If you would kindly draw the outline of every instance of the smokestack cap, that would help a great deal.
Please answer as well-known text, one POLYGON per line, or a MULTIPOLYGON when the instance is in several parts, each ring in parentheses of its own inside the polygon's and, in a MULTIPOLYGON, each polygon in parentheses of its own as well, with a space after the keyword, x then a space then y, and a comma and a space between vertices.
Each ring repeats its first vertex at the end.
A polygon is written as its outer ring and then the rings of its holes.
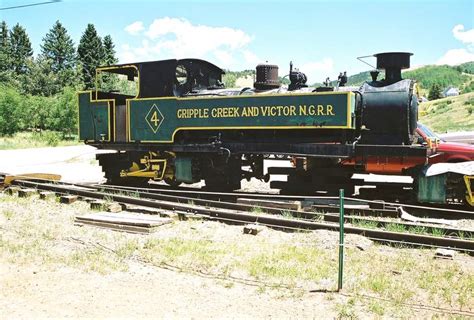
POLYGON ((410 57, 414 53, 404 52, 388 52, 384 53, 373 54, 377 61, 377 69, 406 69, 410 67, 410 57))

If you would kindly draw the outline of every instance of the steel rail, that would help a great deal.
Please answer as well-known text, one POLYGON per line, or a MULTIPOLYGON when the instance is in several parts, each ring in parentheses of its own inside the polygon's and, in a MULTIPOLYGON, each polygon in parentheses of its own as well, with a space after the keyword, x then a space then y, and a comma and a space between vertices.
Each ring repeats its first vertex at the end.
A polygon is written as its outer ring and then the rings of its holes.
MULTIPOLYGON (((334 230, 339 230, 338 224, 291 219, 276 216, 266 215, 257 215, 239 211, 221 208, 217 208, 160 200, 136 198, 128 196, 90 190, 83 188, 68 188, 62 185, 54 185, 28 181, 16 180, 13 184, 26 187, 63 193, 67 193, 89 198, 98 199, 108 199, 127 204, 192 213, 208 217, 217 220, 235 220, 239 223, 257 223, 283 229, 288 228, 295 228, 305 230, 315 230, 319 229, 334 230)), ((451 248, 471 253, 474 253, 474 241, 469 240, 425 235, 385 231, 349 226, 344 228, 347 233, 363 235, 369 238, 376 239, 380 242, 388 241, 386 242, 400 241, 416 243, 422 246, 427 245, 431 245, 451 248)))
MULTIPOLYGON (((446 235, 458 235, 463 234, 466 238, 470 238, 473 233, 474 235, 474 230, 467 230, 455 228, 448 228, 431 224, 399 221, 387 221, 370 219, 353 216, 346 217, 346 222, 353 223, 359 223, 364 222, 375 223, 379 226, 386 227, 390 224, 394 225, 394 224, 402 226, 407 229, 417 227, 425 228, 427 234, 435 230, 446 235)), ((157 200, 174 201, 178 200, 187 202, 192 201, 196 204, 240 211, 250 211, 256 207, 252 205, 229 202, 195 198, 176 196, 164 195, 153 192, 140 192, 139 195, 149 198, 157 200)), ((281 215, 283 212, 291 214, 295 217, 312 220, 312 219, 320 217, 329 222, 338 222, 338 217, 330 214, 317 214, 309 212, 261 206, 257 206, 266 213, 281 215)), ((106 186, 101 189, 114 191, 121 190, 114 187, 106 186)), ((379 209, 369 209, 375 212, 379 209)), ((391 217, 398 217, 398 211, 396 216, 391 215, 391 217)), ((339 207, 331 207, 337 209, 339 207)))

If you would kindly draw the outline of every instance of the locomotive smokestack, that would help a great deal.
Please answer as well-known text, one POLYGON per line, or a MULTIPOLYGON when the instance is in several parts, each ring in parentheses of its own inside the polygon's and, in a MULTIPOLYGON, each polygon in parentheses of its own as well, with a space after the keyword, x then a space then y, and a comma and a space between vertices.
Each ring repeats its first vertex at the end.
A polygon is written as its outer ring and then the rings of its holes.
POLYGON ((410 67, 410 56, 414 54, 406 52, 389 52, 385 53, 374 54, 377 60, 377 69, 384 69, 386 74, 385 81, 389 84, 391 84, 402 80, 401 73, 401 69, 406 69, 410 67))
POLYGON ((278 88, 280 87, 280 84, 278 76, 278 66, 276 65, 264 64, 260 64, 256 66, 256 81, 253 86, 258 90, 268 90, 278 88))

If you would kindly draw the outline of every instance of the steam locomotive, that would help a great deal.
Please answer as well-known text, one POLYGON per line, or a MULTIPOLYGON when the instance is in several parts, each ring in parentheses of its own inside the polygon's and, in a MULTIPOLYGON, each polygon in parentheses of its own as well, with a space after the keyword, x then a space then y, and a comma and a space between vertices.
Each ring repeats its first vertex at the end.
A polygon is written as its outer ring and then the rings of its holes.
MULTIPOLYGON (((401 78, 401 69, 409 68, 411 53, 393 52, 375 54, 378 70, 385 70, 385 79, 378 80, 378 71, 371 72, 372 80, 357 88, 327 86, 312 88, 308 86, 305 74, 290 67, 288 86, 281 86, 278 76, 278 65, 261 64, 256 67, 256 78, 253 88, 226 88, 222 80, 223 70, 211 63, 197 59, 176 59, 101 67, 96 70, 98 82, 95 91, 79 92, 79 136, 85 143, 101 149, 115 150, 114 153, 97 154, 97 158, 109 183, 117 184, 142 185, 151 179, 176 185, 204 180, 207 190, 239 190, 242 179, 256 178, 268 181, 273 173, 288 175, 287 181, 271 181, 271 187, 280 189, 284 192, 312 193, 323 190, 330 193, 343 187, 349 195, 354 192, 354 186, 362 182, 351 178, 356 173, 405 174, 415 179, 414 194, 424 201, 433 202, 431 198, 423 199, 416 184, 433 150, 414 143, 414 134, 417 126, 418 104, 415 81, 401 78), (264 157, 271 154, 292 156, 294 166, 290 168, 273 167, 264 172, 264 157), (121 92, 109 88, 114 81, 120 84, 121 92), (109 81, 106 89, 99 88, 109 81)), ((466 188, 462 184, 443 199, 455 198, 465 201, 466 188)))

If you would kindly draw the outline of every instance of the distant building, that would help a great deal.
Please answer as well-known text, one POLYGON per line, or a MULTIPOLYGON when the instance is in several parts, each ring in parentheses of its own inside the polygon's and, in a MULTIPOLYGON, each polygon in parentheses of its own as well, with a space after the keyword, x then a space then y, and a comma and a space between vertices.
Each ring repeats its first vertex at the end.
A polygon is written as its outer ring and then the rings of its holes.
POLYGON ((450 86, 443 91, 443 96, 445 97, 454 96, 458 96, 460 94, 459 89, 451 86, 450 86))
POLYGON ((425 102, 429 101, 426 97, 422 96, 418 99, 421 100, 418 102, 425 102))

